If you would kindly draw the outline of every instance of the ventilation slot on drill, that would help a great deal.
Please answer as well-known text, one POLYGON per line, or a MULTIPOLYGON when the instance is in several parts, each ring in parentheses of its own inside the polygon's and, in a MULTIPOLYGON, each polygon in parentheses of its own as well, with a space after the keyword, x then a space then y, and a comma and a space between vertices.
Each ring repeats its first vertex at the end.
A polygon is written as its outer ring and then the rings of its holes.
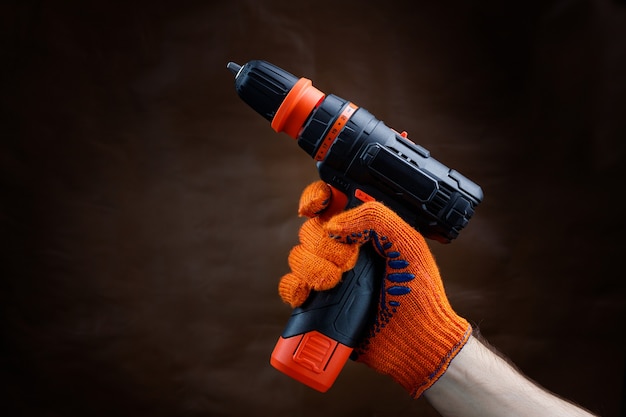
POLYGON ((392 151, 398 155, 401 158, 407 162, 412 164, 415 165, 415 162, 410 158, 399 150, 393 146, 389 146, 388 149, 392 151))
POLYGON ((434 214, 437 214, 447 206, 451 196, 451 192, 446 185, 440 182, 438 191, 432 199, 430 203, 427 204, 427 207, 430 212, 434 214))

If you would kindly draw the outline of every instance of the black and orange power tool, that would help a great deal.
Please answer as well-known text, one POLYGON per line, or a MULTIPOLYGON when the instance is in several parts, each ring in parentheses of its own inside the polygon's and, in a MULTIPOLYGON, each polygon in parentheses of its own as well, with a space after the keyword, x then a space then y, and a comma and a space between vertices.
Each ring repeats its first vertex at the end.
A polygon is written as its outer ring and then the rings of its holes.
MULTIPOLYGON (((332 94, 327 95, 314 87, 309 79, 297 77, 266 61, 252 60, 242 66, 230 61, 226 67, 234 74, 236 90, 241 99, 269 121, 276 132, 283 132, 297 140, 298 145, 315 160, 320 178, 332 187, 332 204, 327 210, 339 212, 370 200, 381 201, 427 238, 447 244, 457 237, 473 215, 476 207, 483 200, 483 192, 479 186, 458 172, 449 168, 431 157, 429 151, 409 140, 406 132, 400 133, 388 127, 363 108, 332 94)), ((274 368, 323 393, 331 387, 375 315, 385 266, 368 244, 361 248, 356 267, 344 275, 339 285, 330 290, 312 293, 303 305, 293 310, 290 318, 272 353, 270 361, 274 368)))

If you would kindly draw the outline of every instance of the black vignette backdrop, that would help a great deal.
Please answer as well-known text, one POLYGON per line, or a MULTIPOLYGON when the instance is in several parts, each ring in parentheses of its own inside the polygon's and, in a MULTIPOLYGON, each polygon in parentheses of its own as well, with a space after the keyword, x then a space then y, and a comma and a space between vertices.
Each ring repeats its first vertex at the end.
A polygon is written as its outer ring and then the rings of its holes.
POLYGON ((226 62, 265 59, 295 74, 311 79, 318 89, 353 101, 431 151, 432 156, 481 184, 486 196, 466 230, 450 246, 432 243, 452 305, 527 375, 549 389, 607 417, 623 415, 625 286, 620 262, 624 249, 621 192, 624 182, 626 118, 626 4, 607 0, 449 2, 438 5, 423 1, 347 2, 322 0, 315 2, 233 0, 175 2, 35 1, 4 1, 0 7, 1 48, 0 219, 2 242, 0 265, 0 414, 10 416, 314 416, 437 416, 424 399, 410 400, 398 384, 350 361, 328 394, 315 393, 269 367, 269 355, 290 313, 275 291, 301 222, 295 212, 302 187, 318 178, 312 161, 287 135, 274 133, 267 122, 237 98, 226 62))

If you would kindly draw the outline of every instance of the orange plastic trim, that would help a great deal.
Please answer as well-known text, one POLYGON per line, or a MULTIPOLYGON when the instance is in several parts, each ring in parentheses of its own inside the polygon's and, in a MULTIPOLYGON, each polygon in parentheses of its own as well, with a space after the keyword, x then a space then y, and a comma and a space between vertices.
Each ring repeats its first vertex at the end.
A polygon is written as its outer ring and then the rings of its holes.
POLYGON ((279 107, 271 123, 271 127, 277 132, 284 132, 296 140, 302 127, 308 117, 313 110, 326 95, 314 87, 309 79, 302 78, 296 82, 279 107))
POLYGON ((287 338, 280 337, 272 353, 270 362, 273 367, 294 379, 320 392, 325 392, 331 387, 347 361, 353 349, 342 344, 316 331, 312 331, 304 334, 287 338))
POLYGON ((360 189, 356 189, 355 192, 355 197, 361 201, 363 202, 376 201, 375 198, 365 192, 360 189))

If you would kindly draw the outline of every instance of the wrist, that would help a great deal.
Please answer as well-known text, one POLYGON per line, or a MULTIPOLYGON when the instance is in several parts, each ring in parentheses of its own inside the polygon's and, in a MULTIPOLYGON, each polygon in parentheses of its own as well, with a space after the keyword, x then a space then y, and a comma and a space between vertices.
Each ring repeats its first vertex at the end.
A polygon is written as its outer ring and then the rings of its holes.
POLYGON ((451 363, 447 370, 423 395, 443 416, 452 416, 462 414, 467 416, 486 417, 507 415, 512 417, 533 415, 538 417, 559 415, 578 416, 593 416, 589 412, 554 395, 528 379, 520 373, 504 359, 472 335, 451 363))

